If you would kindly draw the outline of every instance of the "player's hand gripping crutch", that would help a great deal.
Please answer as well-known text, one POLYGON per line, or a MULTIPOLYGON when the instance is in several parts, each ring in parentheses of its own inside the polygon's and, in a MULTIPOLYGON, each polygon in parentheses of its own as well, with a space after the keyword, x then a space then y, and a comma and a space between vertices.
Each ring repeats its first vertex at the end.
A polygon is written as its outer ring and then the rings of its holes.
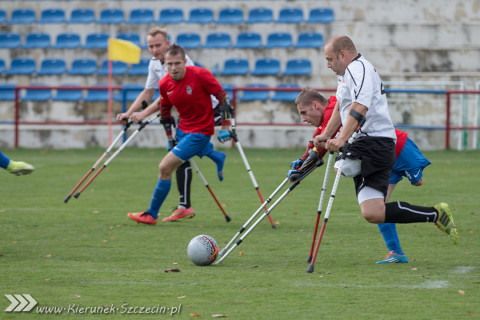
MULTIPOLYGON (((230 118, 231 130, 231 135, 240 154, 253 185, 258 195, 261 202, 264 203, 264 200, 256 180, 251 169, 242 147, 238 139, 236 131, 235 119, 233 113, 233 108, 230 103, 228 97, 226 97, 223 105, 219 107, 221 112, 225 112, 227 114, 226 118, 230 118)), ((272 228, 276 230, 276 225, 269 214, 268 217, 272 228)), ((268 209, 265 205, 264 210, 268 212, 268 209)))
POLYGON ((357 127, 354 132, 348 140, 344 147, 340 148, 340 152, 342 152, 339 165, 329 200, 324 217, 318 240, 309 266, 306 273, 312 273, 314 270, 314 266, 315 262, 318 252, 329 217, 335 196, 339 181, 340 177, 341 177, 343 164, 345 160, 347 152, 361 128, 366 120, 364 116, 360 114, 359 121, 357 127))
POLYGON ((132 140, 143 130, 143 128, 152 122, 159 117, 160 117, 160 113, 159 113, 145 121, 139 122, 139 126, 125 142, 106 160, 102 166, 87 182, 78 192, 74 194, 75 199, 76 197, 77 199, 80 195, 93 181, 108 165, 130 142, 132 140))
MULTIPOLYGON (((246 231, 233 246, 231 246, 228 250, 215 264, 219 264, 239 245, 240 245, 248 234, 253 231, 253 230, 279 203, 282 200, 286 197, 288 193, 292 191, 301 181, 318 167, 323 164, 323 160, 317 158, 316 162, 314 163, 303 172, 295 179, 287 190, 273 203, 271 207, 264 212, 246 231)), ((289 180, 288 178, 273 192, 275 193, 289 180)), ((257 211, 254 216, 261 211, 265 204, 262 205, 257 211)), ((241 230, 251 221, 255 217, 251 217, 247 222, 241 230)), ((233 242, 239 233, 231 240, 229 244, 233 242)), ((222 252, 227 249, 229 245, 222 250, 222 252)))

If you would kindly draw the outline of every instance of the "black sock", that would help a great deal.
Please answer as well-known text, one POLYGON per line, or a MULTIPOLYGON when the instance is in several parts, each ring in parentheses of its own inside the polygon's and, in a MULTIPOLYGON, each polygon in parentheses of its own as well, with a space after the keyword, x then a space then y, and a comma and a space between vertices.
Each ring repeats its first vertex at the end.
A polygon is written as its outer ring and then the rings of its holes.
POLYGON ((190 200, 190 191, 192 176, 192 171, 191 166, 189 161, 185 161, 181 166, 177 168, 176 173, 177 186, 179 193, 179 205, 183 206, 188 209, 191 205, 190 200))
POLYGON ((385 217, 385 223, 403 223, 426 222, 436 222, 438 218, 438 213, 434 207, 425 207, 413 205, 409 204, 409 203, 397 201, 398 202, 391 202, 386 204, 385 217))

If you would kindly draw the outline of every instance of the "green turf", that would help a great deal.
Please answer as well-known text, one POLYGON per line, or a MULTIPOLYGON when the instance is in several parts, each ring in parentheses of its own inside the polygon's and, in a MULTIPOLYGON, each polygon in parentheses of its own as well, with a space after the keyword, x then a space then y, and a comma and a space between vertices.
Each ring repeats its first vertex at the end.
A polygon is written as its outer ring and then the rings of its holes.
MULTIPOLYGON (((101 154, 103 149, 92 148, 85 150, 2 150, 12 158, 31 162, 37 169, 32 175, 17 177, 4 171, 0 171, 0 319, 45 319, 35 308, 30 314, 3 312, 10 304, 3 294, 29 294, 39 302, 38 307, 72 308, 63 312, 63 316, 74 316, 71 312, 82 307, 114 306, 119 308, 115 314, 103 315, 89 313, 76 318, 122 318, 124 307, 182 307, 175 318, 186 319, 222 315, 232 319, 480 319, 480 242, 479 203, 480 152, 425 152, 432 163, 424 172, 425 186, 415 188, 402 180, 390 200, 402 200, 421 205, 431 205, 443 201, 450 202, 460 233, 460 242, 456 247, 432 224, 398 225, 398 232, 410 263, 398 265, 375 265, 387 252, 377 226, 367 223, 359 212, 351 180, 342 179, 313 273, 307 274, 307 263, 323 176, 324 167, 317 170, 284 199, 272 213, 278 229, 273 230, 266 218, 220 266, 196 267, 189 260, 185 251, 189 240, 199 234, 210 234, 222 248, 261 204, 236 148, 228 149, 224 183, 218 182, 214 165, 209 159, 195 160, 233 221, 228 224, 198 176, 194 174, 192 201, 197 215, 194 219, 177 223, 160 223, 155 226, 139 225, 127 219, 126 212, 146 210, 157 178, 158 164, 165 151, 129 148, 119 155, 78 199, 72 198, 68 204, 62 203, 65 197, 101 154), (164 272, 178 268, 181 272, 164 272)), ((283 180, 289 164, 304 150, 265 150, 245 149, 246 154, 265 200, 283 180)), ((170 194, 160 212, 161 217, 168 216, 177 202, 178 193, 174 183, 170 194)), ((171 317, 167 314, 137 315, 130 319, 147 319, 171 317)))

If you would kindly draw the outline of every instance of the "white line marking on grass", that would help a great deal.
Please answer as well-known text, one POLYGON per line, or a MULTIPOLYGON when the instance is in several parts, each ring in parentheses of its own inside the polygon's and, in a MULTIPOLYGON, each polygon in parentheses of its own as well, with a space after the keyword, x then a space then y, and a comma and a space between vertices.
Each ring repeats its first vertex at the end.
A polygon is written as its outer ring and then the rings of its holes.
POLYGON ((473 266, 460 266, 449 272, 452 273, 459 274, 463 274, 468 273, 477 268, 473 266))
POLYGON ((439 281, 427 281, 421 284, 409 285, 396 285, 388 284, 382 285, 384 284, 374 285, 363 285, 340 283, 336 284, 320 283, 316 283, 308 282, 310 283, 300 284, 298 283, 294 286, 301 286, 310 287, 314 286, 323 287, 331 287, 354 288, 395 288, 418 289, 440 289, 448 287, 449 282, 445 280, 441 280, 439 281))

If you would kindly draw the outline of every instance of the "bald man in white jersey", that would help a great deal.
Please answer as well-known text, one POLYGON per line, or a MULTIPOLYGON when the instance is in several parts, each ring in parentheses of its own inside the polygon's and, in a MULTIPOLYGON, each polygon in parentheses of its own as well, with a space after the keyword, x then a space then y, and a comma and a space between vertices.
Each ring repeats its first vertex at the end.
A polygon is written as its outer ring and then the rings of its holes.
POLYGON ((324 148, 330 151, 338 152, 355 130, 360 120, 365 117, 366 121, 348 150, 342 169, 346 176, 354 178, 357 199, 363 216, 369 223, 401 223, 432 222, 456 243, 458 242, 458 234, 448 204, 440 203, 431 207, 426 207, 414 205, 401 201, 385 203, 391 171, 395 161, 395 143, 396 137, 393 124, 390 118, 386 96, 381 80, 372 64, 358 53, 351 39, 343 35, 331 38, 324 47, 324 54, 329 68, 338 75, 337 102, 329 122, 324 132, 314 138, 314 143, 317 148, 324 148), (341 123, 343 127, 339 135, 333 139, 329 139, 341 123))

